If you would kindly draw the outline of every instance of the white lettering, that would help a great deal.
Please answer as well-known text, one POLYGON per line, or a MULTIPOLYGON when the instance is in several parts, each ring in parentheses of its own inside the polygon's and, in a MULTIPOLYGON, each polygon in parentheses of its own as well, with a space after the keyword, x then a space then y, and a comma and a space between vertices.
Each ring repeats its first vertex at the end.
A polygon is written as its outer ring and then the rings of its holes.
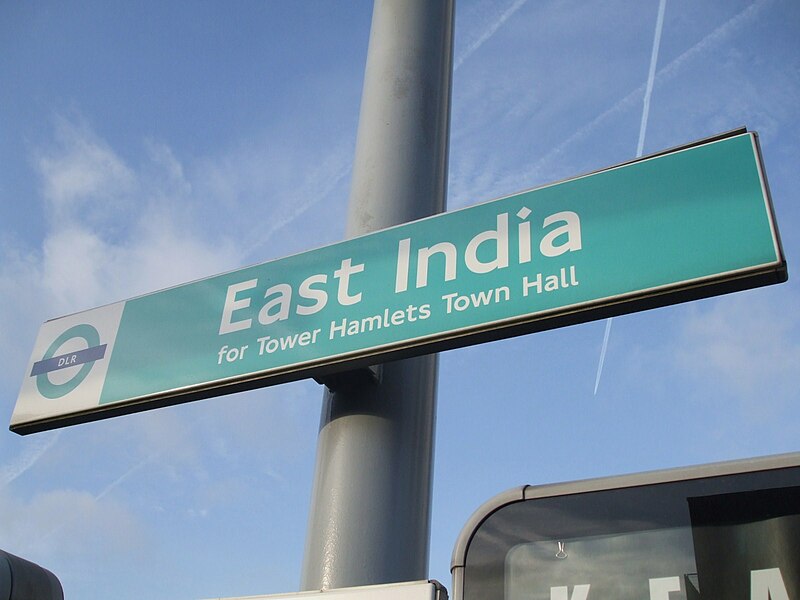
POLYGON ((454 310, 461 312, 471 307, 487 306, 491 303, 498 303, 510 300, 510 289, 506 286, 502 286, 497 288, 488 290, 470 293, 469 296, 453 293, 444 295, 440 298, 446 302, 446 311, 449 315, 454 310))
POLYGON ((649 580, 650 600, 669 600, 669 594, 672 592, 680 592, 681 588, 680 577, 676 576, 671 577, 655 578, 649 580))
POLYGON ((590 588, 590 584, 581 584, 573 587, 572 595, 569 595, 569 590, 567 586, 550 587, 550 596, 551 600, 587 600, 590 588))
POLYGON ((429 304, 417 305, 409 305, 404 309, 393 310, 389 308, 385 308, 382 313, 351 320, 344 318, 338 321, 330 321, 329 339, 358 335, 396 326, 401 326, 406 323, 429 318, 431 314, 429 304))
POLYGON ((445 281, 450 281, 456 278, 457 249, 452 243, 446 242, 442 242, 429 247, 420 248, 418 252, 418 261, 416 283, 417 288, 426 287, 428 280, 428 270, 429 258, 434 254, 440 253, 444 255, 445 259, 445 281))
POLYGON ((277 321, 288 319, 291 304, 292 288, 289 284, 281 283, 268 288, 265 294, 265 299, 275 294, 277 297, 265 303, 259 313, 258 318, 259 322, 263 325, 267 325, 277 321), (277 306, 277 312, 270 311, 277 306))
POLYGON ((538 273, 535 280, 530 281, 527 276, 523 276, 523 296, 527 297, 529 293, 530 288, 535 288, 537 293, 542 293, 542 274, 538 273))
POLYGON ((235 347, 231 348, 227 345, 223 345, 218 352, 218 365, 222 363, 223 358, 229 363, 239 360, 244 358, 245 351, 250 346, 246 345, 239 347, 235 347))
POLYGON ((350 276, 355 273, 364 272, 364 264, 352 265, 352 258, 342 260, 340 269, 334 270, 334 277, 339 279, 339 283, 337 297, 339 304, 345 306, 355 304, 361 301, 362 293, 350 295, 349 290, 350 276))
MULTIPOLYGON (((516 213, 518 219, 516 232, 510 231, 509 213, 496 214, 495 227, 478 233, 468 241, 465 248, 458 247, 451 241, 442 241, 416 250, 416 263, 412 264, 412 238, 405 238, 399 241, 395 278, 395 293, 408 291, 409 279, 413 278, 417 289, 428 286, 431 270, 430 263, 435 255, 442 255, 444 263, 442 274, 441 281, 452 281, 456 279, 460 259, 472 273, 483 274, 508 267, 511 259, 510 248, 512 242, 516 244, 515 260, 520 264, 533 262, 532 223, 528 220, 533 211, 523 205, 516 213), (513 233, 517 238, 512 240, 513 233)), ((582 237, 579 215, 572 211, 560 211, 544 218, 542 222, 542 234, 538 246, 540 254, 544 257, 556 257, 568 252, 582 250, 582 237)), ((565 281, 561 287, 568 287, 565 281)))
POLYGON ((232 320, 233 312, 242 309, 250 307, 251 298, 246 298, 237 300, 236 296, 239 292, 257 287, 257 278, 240 283, 230 285, 227 290, 219 332, 220 335, 250 328, 253 319, 245 319, 234 322, 232 320))
POLYGON ((520 265, 531 261, 531 223, 523 220, 527 219, 530 215, 532 211, 526 207, 524 207, 517 212, 517 216, 524 221, 518 224, 518 231, 519 237, 518 241, 519 261, 520 265))
POLYGON ((331 321, 329 338, 334 339, 337 333, 342 337, 346 336, 347 318, 342 318, 341 325, 337 325, 336 321, 331 321))
POLYGON ((764 569, 751 571, 751 600, 789 600, 789 596, 779 568, 764 569))
POLYGON ((316 301, 311 305, 298 305, 296 309, 297 314, 302 315, 309 315, 318 312, 324 308, 327 303, 328 296, 325 290, 316 289, 311 287, 314 283, 319 283, 323 284, 327 283, 327 275, 323 274, 317 274, 309 277, 302 282, 299 289, 299 295, 303 298, 316 301))
POLYGON ((487 273, 497 269, 507 267, 509 263, 508 258, 508 213, 497 214, 496 229, 491 229, 480 233, 471 239, 467 246, 465 254, 465 262, 470 271, 477 273, 487 273), (495 258, 487 262, 483 262, 479 260, 477 254, 479 248, 483 243, 495 241, 495 258))
POLYGON ((274 338, 267 336, 257 338, 259 345, 259 355, 275 353, 278 349, 283 350, 291 349, 297 346, 305 346, 316 343, 317 335, 321 332, 321 328, 283 336, 279 338, 274 338))
POLYGON ((398 253, 396 273, 395 293, 398 293, 407 291, 408 283, 410 249, 411 239, 409 238, 401 239, 398 245, 398 253))
POLYGON ((579 217, 575 212, 569 211, 563 211, 549 216, 543 220, 543 229, 558 221, 564 221, 565 224, 555 228, 544 236, 540 244, 540 251, 544 256, 551 257, 558 256, 568 251, 576 251, 582 248, 580 221, 579 217), (563 235, 566 235, 566 240, 563 244, 556 246, 555 241, 563 235))

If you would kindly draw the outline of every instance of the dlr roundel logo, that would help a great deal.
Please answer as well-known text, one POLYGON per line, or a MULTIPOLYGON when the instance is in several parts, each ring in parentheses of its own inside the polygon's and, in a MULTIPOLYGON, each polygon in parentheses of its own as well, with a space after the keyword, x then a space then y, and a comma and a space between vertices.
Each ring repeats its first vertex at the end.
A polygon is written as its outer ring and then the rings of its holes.
POLYGON ((30 376, 36 378, 36 385, 40 394, 49 399, 58 399, 75 390, 86 378, 92 369, 96 361, 102 359, 105 355, 107 344, 100 344, 100 336, 95 326, 83 323, 69 328, 56 338, 50 345, 41 360, 34 363, 30 376), (51 374, 65 369, 71 369, 71 375, 60 381, 52 381, 51 374))

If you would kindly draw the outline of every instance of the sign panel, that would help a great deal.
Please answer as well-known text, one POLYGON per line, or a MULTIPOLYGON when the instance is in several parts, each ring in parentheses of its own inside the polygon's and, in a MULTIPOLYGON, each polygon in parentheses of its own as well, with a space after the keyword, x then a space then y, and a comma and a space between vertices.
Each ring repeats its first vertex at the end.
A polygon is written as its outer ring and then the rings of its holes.
POLYGON ((484 505, 462 532, 452 561, 454 599, 458 600, 695 600, 706 599, 747 600, 786 600, 800 597, 800 453, 777 457, 557 485, 520 488, 484 505))
POLYGON ((40 331, 11 423, 12 431, 25 433, 312 376, 317 377, 390 359, 431 352, 786 280, 786 271, 754 133, 745 133, 684 148, 457 211, 419 220, 311 251, 243 269, 45 323, 40 331))

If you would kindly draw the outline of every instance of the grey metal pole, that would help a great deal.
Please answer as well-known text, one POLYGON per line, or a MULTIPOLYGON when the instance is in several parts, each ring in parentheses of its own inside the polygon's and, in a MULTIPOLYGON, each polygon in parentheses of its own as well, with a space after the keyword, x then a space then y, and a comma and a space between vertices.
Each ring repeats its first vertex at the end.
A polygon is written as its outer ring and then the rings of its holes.
MULTIPOLYGON (((426 579, 428 567, 437 371, 437 356, 430 355, 383 365, 379 383, 355 377, 335 391, 325 390, 301 586, 303 590, 322 589, 426 579)), ((375 0, 351 187, 348 236, 355 236, 443 211, 445 206, 453 34, 453 0, 375 0)))

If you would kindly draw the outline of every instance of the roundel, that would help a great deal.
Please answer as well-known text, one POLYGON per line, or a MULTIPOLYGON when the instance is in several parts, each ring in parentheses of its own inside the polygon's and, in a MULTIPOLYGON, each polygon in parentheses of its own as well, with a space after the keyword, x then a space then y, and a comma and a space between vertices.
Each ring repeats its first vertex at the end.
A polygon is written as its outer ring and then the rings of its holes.
MULTIPOLYGON (((55 399, 62 397, 75 389, 88 375, 96 361, 92 360, 80 365, 80 369, 67 381, 57 384, 51 382, 47 372, 36 374, 36 383, 38 391, 46 398, 55 399)), ((65 331, 50 345, 42 359, 44 361, 53 358, 64 344, 74 339, 83 339, 87 344, 88 349, 100 345, 100 337, 98 332, 93 326, 86 324, 78 324, 65 331)))

